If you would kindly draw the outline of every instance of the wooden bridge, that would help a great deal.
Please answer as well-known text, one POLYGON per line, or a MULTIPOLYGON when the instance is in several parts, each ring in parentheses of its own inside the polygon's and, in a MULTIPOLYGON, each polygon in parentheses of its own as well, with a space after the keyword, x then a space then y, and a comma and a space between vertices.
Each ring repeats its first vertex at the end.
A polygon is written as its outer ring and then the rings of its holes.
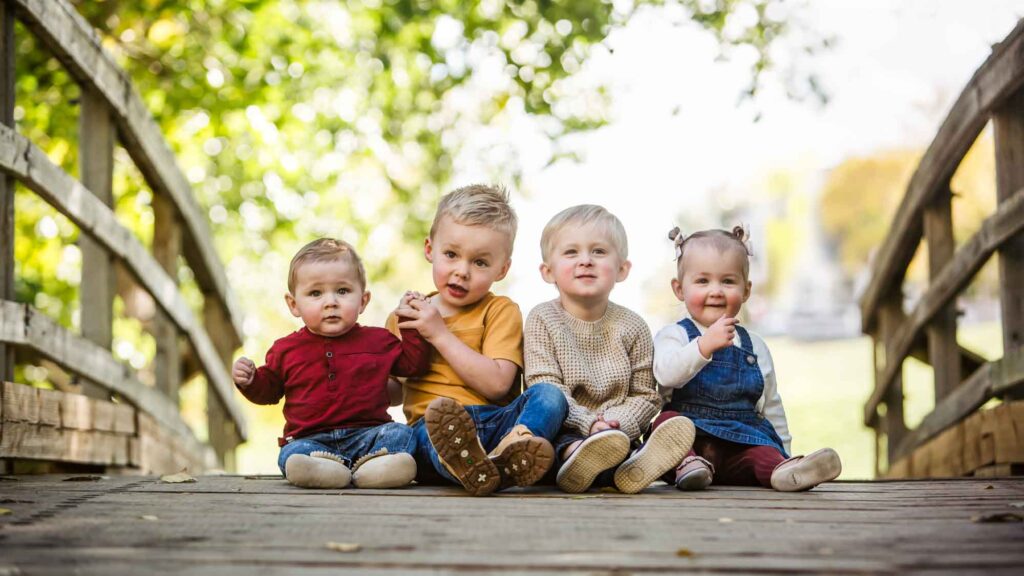
POLYGON ((241 340, 240 320, 208 224, 159 130, 126 75, 102 49, 97 35, 66 0, 0 0, 0 460, 0 574, 131 573, 425 573, 450 572, 627 574, 689 571, 767 573, 1017 572, 1024 563, 1024 480, 977 477, 1019 473, 1024 425, 1020 404, 1009 402, 978 411, 986 401, 1018 397, 1024 377, 1024 235, 1024 23, 1014 30, 970 81, 921 163, 874 266, 872 280, 862 302, 864 330, 876 339, 877 383, 865 407, 865 422, 879 433, 878 472, 894 477, 975 476, 950 480, 837 482, 800 494, 715 486, 703 493, 684 493, 658 485, 635 497, 603 492, 568 496, 551 487, 517 489, 486 499, 467 498, 456 488, 415 487, 393 491, 296 489, 277 476, 201 475, 216 470, 234 471, 233 451, 246 437, 246 426, 226 369, 241 340), (80 228, 82 264, 80 331, 66 327, 14 296, 14 190, 18 184, 46 201, 80 228), (14 128, 14 24, 15 18, 57 58, 80 86, 80 179, 72 178, 14 128), (949 180, 968 149, 990 118, 995 128, 1000 204, 973 238, 956 248, 952 234, 949 180), (1004 338, 1003 358, 989 361, 957 344, 955 299, 988 258, 1000 257, 1004 338), (111 209, 114 142, 119 141, 154 193, 151 249, 118 222, 111 209), (156 343, 153 386, 111 354, 114 298, 150 298, 154 312, 140 319, 156 343), (936 410, 912 431, 902 417, 902 364, 910 356, 935 367, 936 410), (207 435, 199 437, 181 417, 178 388, 197 375, 206 382, 207 435), (923 239, 928 248, 931 285, 909 309, 903 294, 904 273, 923 239), (19 365, 46 365, 53 390, 19 383, 19 365), (179 261, 187 263, 204 302, 191 306, 177 282, 179 261), (167 483, 157 477, 187 467, 197 478, 193 483, 167 483))

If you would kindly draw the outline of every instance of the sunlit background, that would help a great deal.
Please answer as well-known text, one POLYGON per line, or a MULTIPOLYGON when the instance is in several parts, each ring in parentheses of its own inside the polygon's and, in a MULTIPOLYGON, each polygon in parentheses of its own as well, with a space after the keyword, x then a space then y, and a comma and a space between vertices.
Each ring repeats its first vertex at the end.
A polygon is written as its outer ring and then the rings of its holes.
MULTIPOLYGON (((616 2, 598 17, 579 8, 605 2, 556 2, 557 18, 537 18, 537 4, 493 2, 426 9, 420 25, 381 2, 207 2, 185 10, 183 2, 107 2, 76 3, 105 36, 105 45, 129 71, 167 136, 208 215, 235 294, 246 313, 244 354, 260 361, 273 340, 300 326, 283 305, 288 260, 298 247, 320 234, 341 237, 358 245, 370 270, 373 299, 361 322, 380 326, 404 289, 430 290, 429 268, 422 256, 422 237, 440 193, 468 182, 498 182, 510 188, 521 221, 510 276, 494 289, 515 299, 525 312, 556 293, 539 278, 539 234, 550 216, 573 203, 600 203, 620 217, 629 233, 632 274, 612 294, 613 300, 642 314, 654 332, 683 313, 668 286, 674 270, 667 230, 746 225, 752 233, 754 294, 743 311, 746 325, 765 336, 773 355, 797 453, 832 445, 844 458, 844 479, 874 476, 874 434, 862 424, 863 405, 873 385, 870 339, 861 336, 857 297, 911 173, 954 100, 992 48, 1024 15, 1021 0, 736 2, 715 22, 700 21, 722 3, 681 1, 655 6, 616 2), (753 45, 743 43, 752 30, 762 35, 753 45)), ((74 328, 80 260, 72 224, 24 190, 16 197, 19 295, 74 328)), ((38 66, 29 80, 19 74, 18 128, 74 175, 77 155, 68 93, 76 90, 51 59, 30 57, 18 66, 38 66)), ((956 238, 966 238, 996 203, 991 131, 985 130, 953 180, 956 238)), ((1002 356, 994 266, 985 267, 961 300, 960 343, 990 359, 1002 356)), ((250 418, 250 441, 238 451, 240 472, 276 472, 277 439, 283 424, 279 406, 254 407, 239 396, 250 418)), ((115 174, 118 217, 149 242, 152 196, 127 160, 115 174)), ((129 299, 119 299, 114 353, 145 373, 155 350, 129 299)), ((909 359, 906 377, 908 425, 914 426, 932 407, 930 369, 909 359)), ((206 432, 200 381, 183 388, 184 417, 202 438, 206 432)), ((51 378, 44 367, 27 366, 20 377, 44 387, 51 378)), ((910 298, 925 272, 916 264, 910 269, 910 298)), ((19 45, 19 54, 39 54, 29 38, 19 45)))

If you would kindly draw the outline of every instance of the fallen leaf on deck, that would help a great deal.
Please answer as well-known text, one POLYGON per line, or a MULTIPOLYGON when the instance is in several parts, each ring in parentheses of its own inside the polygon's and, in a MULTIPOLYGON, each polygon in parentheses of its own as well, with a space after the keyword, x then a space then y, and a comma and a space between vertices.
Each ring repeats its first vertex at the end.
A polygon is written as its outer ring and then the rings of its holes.
POLYGON ((718 522, 723 523, 732 523, 734 520, 731 518, 726 517, 718 518, 718 522))
POLYGON ((1024 522, 1024 517, 1016 513, 994 513, 992 514, 984 514, 972 516, 970 521, 977 523, 1011 523, 1024 522))
POLYGON ((676 552, 676 557, 694 557, 695 553, 691 550, 686 548, 679 548, 676 552))
POLYGON ((160 477, 160 481, 167 483, 191 483, 196 482, 195 478, 187 473, 187 467, 181 471, 175 474, 164 475, 160 477))
POLYGON ((992 485, 986 485, 984 489, 986 490, 990 490, 994 489, 994 486, 992 485))
POLYGON ((62 481, 66 482, 91 482, 100 481, 105 479, 108 477, 97 475, 87 475, 83 476, 75 476, 67 478, 62 481))
POLYGON ((12 510, 4 508, 0 508, 0 516, 13 514, 12 510))
POLYGON ((1014 502, 1009 505, 1016 508, 1024 508, 1024 502, 1014 502))
POLYGON ((157 516, 153 515, 142 515, 140 518, 144 520, 151 521, 156 521, 160 519, 157 516))
POLYGON ((330 550, 347 553, 357 552, 361 550, 361 545, 357 543, 350 543, 328 542, 327 541, 326 546, 330 550))

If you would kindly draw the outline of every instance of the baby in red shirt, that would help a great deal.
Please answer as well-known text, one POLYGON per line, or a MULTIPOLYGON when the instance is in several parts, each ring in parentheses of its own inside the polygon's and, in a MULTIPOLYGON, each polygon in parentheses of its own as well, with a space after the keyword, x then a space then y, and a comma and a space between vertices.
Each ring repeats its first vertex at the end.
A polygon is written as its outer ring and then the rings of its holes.
POLYGON ((325 237, 305 245, 291 260, 286 301, 290 312, 306 326, 276 341, 267 353, 265 364, 257 369, 249 358, 238 358, 231 373, 236 386, 247 399, 258 404, 276 404, 283 396, 285 424, 278 464, 286 479, 296 486, 315 488, 343 488, 350 483, 363 488, 388 488, 406 485, 416 476, 414 433, 408 426, 393 422, 387 411, 389 404, 387 386, 388 376, 415 376, 424 373, 429 366, 430 346, 415 329, 401 330, 401 340, 384 328, 360 326, 357 321, 370 299, 364 266, 351 244, 325 237))

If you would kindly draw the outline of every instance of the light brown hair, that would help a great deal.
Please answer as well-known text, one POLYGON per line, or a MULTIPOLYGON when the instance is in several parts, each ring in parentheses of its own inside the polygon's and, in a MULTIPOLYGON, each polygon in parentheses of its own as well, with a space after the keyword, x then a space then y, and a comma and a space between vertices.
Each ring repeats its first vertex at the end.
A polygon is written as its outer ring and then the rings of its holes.
POLYGON ((288 291, 294 295, 297 271, 304 264, 316 262, 328 262, 338 260, 347 260, 356 269, 359 284, 361 289, 366 290, 366 272, 360 257, 352 245, 344 241, 331 238, 320 238, 305 245, 294 255, 289 266, 288 281, 288 291))
POLYGON ((505 187, 480 184, 475 184, 456 189, 441 198, 429 234, 433 238, 442 219, 447 216, 458 224, 470 226, 484 226, 509 235, 509 252, 516 236, 518 222, 517 215, 509 203, 510 197, 505 187))
POLYGON ((542 258, 544 262, 549 262, 549 257, 555 240, 559 232, 569 225, 574 225, 580 227, 590 224, 594 224, 602 228, 607 235, 609 242, 617 252, 620 259, 624 261, 628 259, 628 242, 626 232, 622 223, 617 217, 602 206, 596 205, 583 204, 568 208, 555 215, 547 224, 542 232, 541 241, 542 258))
POLYGON ((682 276, 683 257, 687 248, 697 244, 709 246, 721 253, 731 250, 737 250, 743 254, 743 279, 749 279, 749 258, 752 254, 749 247, 749 232, 741 225, 737 225, 730 231, 719 229, 711 229, 699 231, 689 235, 683 235, 678 227, 674 227, 668 234, 669 239, 673 241, 676 248, 677 271, 682 276))

